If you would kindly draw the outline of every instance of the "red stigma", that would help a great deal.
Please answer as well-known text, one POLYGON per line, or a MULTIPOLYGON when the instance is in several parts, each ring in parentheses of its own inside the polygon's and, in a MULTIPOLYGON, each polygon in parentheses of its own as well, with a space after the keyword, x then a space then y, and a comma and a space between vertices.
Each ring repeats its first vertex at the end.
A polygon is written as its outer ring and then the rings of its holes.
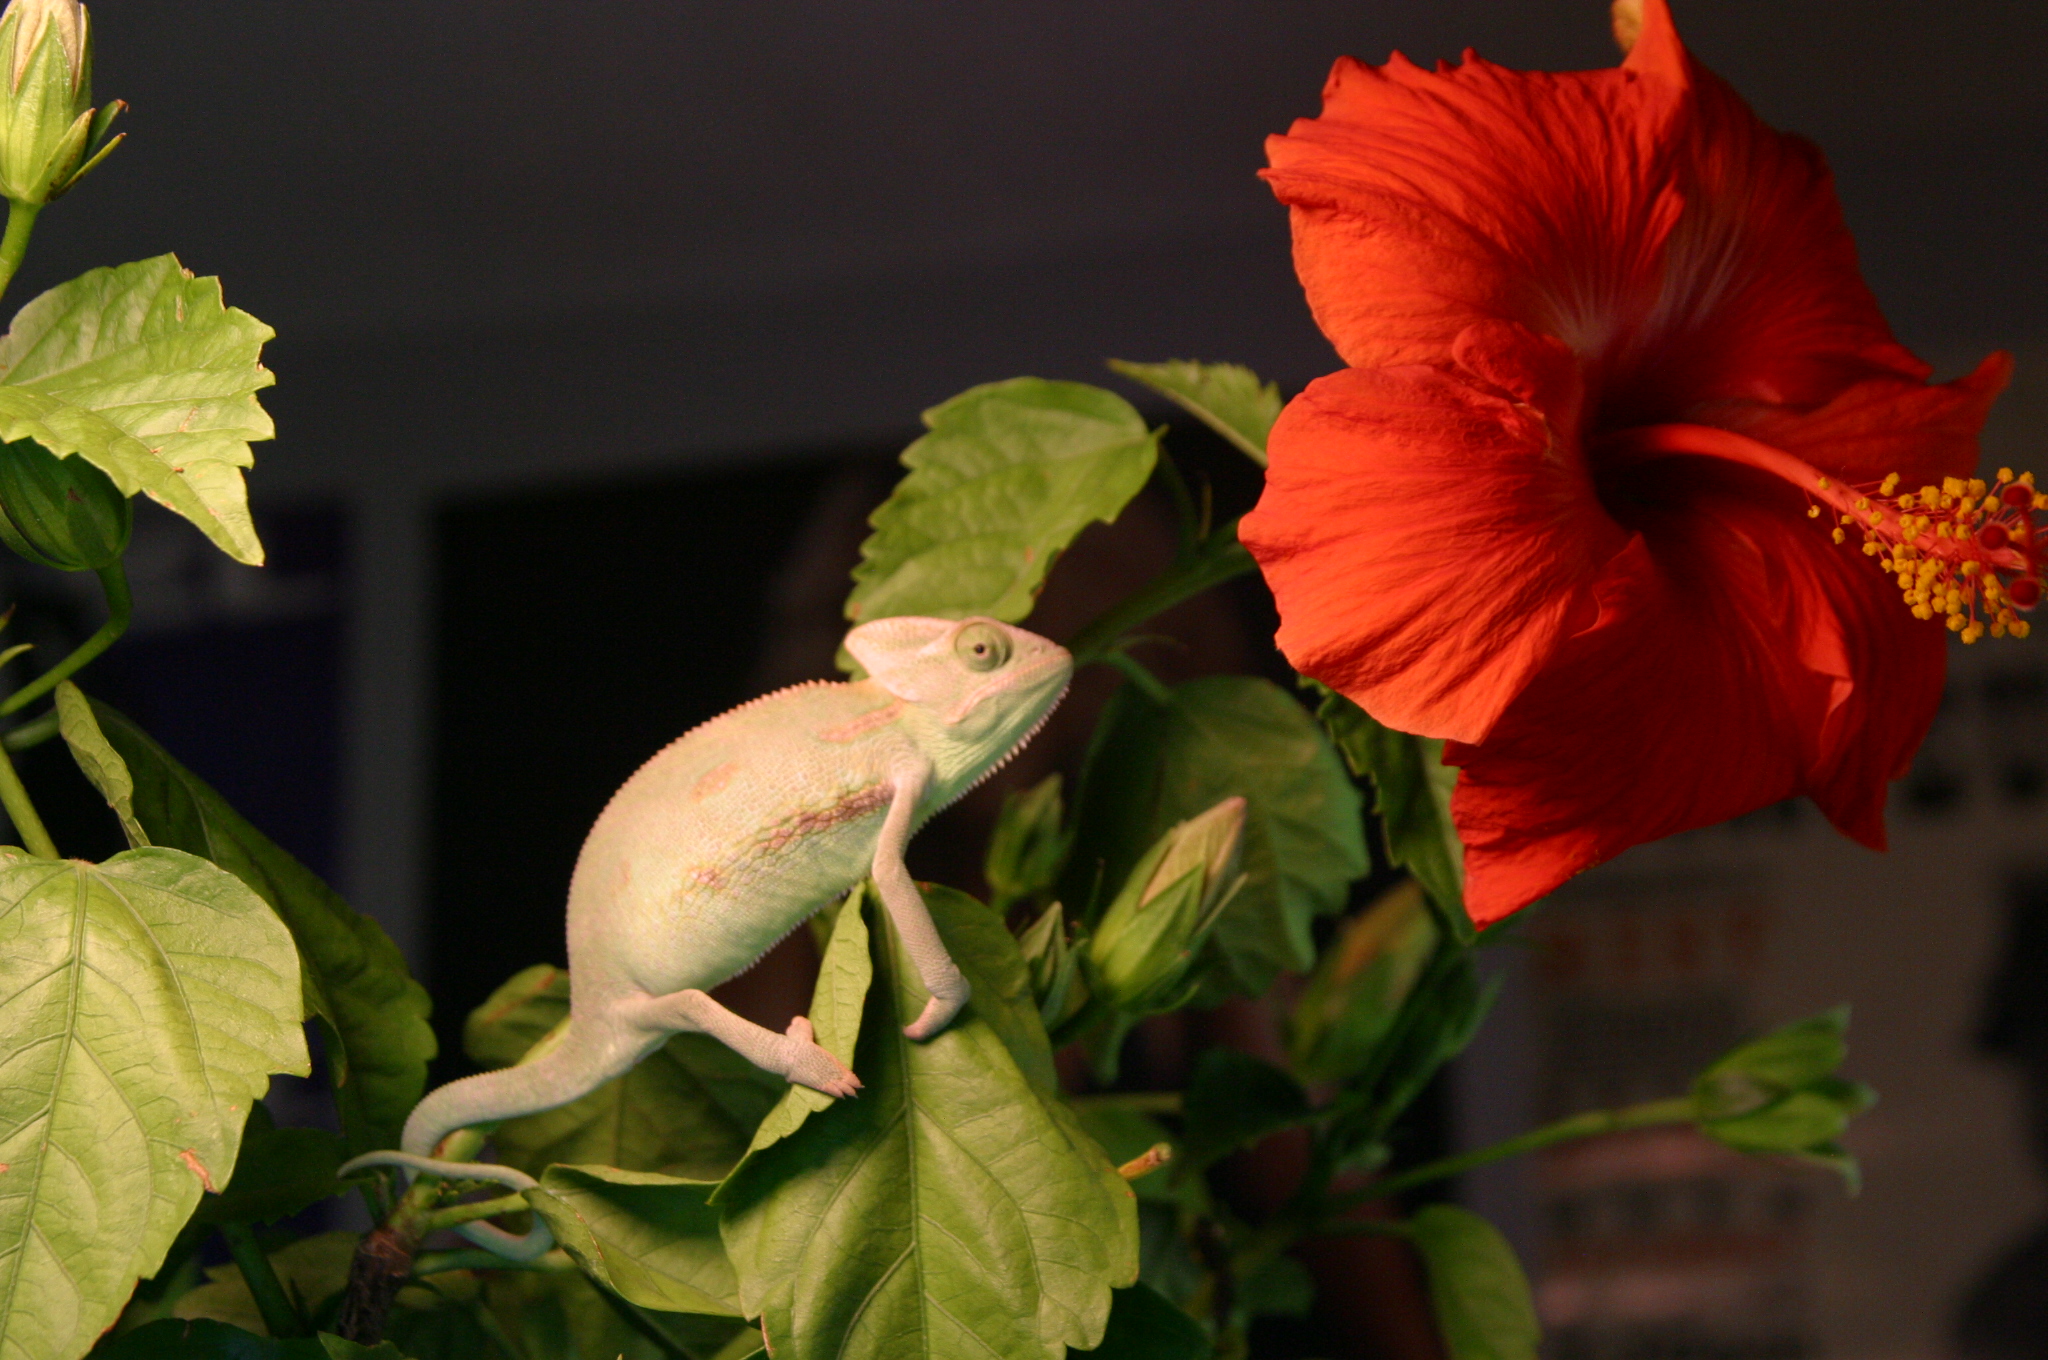
POLYGON ((2010 541, 2010 535, 2004 527, 1996 524, 1990 524, 1983 527, 1977 534, 1977 540, 1982 547, 1990 551, 1995 551, 2006 546, 2010 541))
POLYGON ((2006 593, 2014 605, 2022 609, 2031 609, 2040 603, 2041 595, 2041 582, 2035 577, 2021 577, 2010 582, 2006 589, 2006 593))

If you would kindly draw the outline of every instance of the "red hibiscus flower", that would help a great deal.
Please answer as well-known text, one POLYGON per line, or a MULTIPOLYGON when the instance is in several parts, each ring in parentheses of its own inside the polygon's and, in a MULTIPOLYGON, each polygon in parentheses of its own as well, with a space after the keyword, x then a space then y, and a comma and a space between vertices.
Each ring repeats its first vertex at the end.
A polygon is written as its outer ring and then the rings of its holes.
POLYGON ((1397 729, 1446 738, 1445 761, 1463 768, 1451 808, 1466 850, 1468 908, 1481 924, 1501 918, 1629 846, 1807 793, 1846 835, 1881 849, 1886 782, 1901 775, 1933 717, 1944 677, 1944 623, 1965 638, 2027 630, 2014 611, 2038 602, 2032 478, 1972 481, 1978 428, 2011 367, 2003 354, 1946 386, 1892 337, 1859 274, 1826 167, 1809 142, 1771 130, 1681 46, 1664 0, 1646 0, 1639 40, 1618 69, 1560 74, 1509 71, 1475 57, 1427 72, 1397 55, 1381 68, 1340 60, 1325 88, 1323 114, 1270 141, 1268 179, 1291 212, 1298 270, 1317 321, 1350 367, 1312 383, 1272 429, 1267 490, 1240 530, 1277 597, 1288 659, 1397 729))

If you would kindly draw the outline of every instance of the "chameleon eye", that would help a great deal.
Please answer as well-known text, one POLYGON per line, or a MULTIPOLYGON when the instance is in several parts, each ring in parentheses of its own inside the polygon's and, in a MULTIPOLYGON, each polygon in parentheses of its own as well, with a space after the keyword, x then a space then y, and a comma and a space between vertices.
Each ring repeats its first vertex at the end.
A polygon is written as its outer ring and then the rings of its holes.
POLYGON ((987 624, 974 624, 962 629, 956 637, 954 647, 955 655, 968 669, 979 672, 988 672, 998 669, 1007 663, 1011 656, 1010 640, 999 630, 987 624))

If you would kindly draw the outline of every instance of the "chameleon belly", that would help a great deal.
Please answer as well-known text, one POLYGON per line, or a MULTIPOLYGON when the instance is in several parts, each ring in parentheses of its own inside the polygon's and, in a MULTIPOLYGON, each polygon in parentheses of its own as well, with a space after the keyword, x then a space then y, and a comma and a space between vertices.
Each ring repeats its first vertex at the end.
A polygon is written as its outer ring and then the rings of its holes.
POLYGON ((588 987, 662 994, 714 985, 742 971, 802 921, 866 875, 893 795, 892 771, 917 754, 888 721, 899 705, 871 682, 809 684, 769 695, 697 728, 653 758, 620 789, 594 827, 578 861, 569 901, 570 964, 580 994, 588 987), (600 961, 613 976, 593 977, 586 961, 600 961))

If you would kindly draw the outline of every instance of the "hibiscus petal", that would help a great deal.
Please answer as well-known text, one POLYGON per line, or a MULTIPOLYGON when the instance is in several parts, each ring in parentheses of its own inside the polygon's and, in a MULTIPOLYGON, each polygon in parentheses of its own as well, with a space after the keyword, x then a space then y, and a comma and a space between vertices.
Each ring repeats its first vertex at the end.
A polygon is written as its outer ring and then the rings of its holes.
POLYGON ((1570 631, 1595 620, 1589 584, 1629 537, 1602 511, 1569 430, 1576 425, 1579 392, 1576 366, 1560 343, 1494 322, 1471 330, 1454 346, 1464 365, 1456 374, 1419 366, 1345 371, 1316 381, 1283 412, 1270 437, 1268 483, 1257 508, 1241 522, 1240 536, 1259 562, 1281 610, 1278 644, 1296 668, 1346 694, 1381 721, 1406 731, 1476 742, 1486 736, 1500 714, 1570 631))
POLYGON ((1799 410, 1770 406, 1720 408, 1711 422, 1785 451, 1850 486, 1874 482, 1895 471, 1908 487, 1940 483, 1946 477, 1971 477, 1980 457, 1978 435, 1992 402, 2005 387, 2012 373, 2012 357, 2001 352, 1987 357, 1973 373, 1946 384, 1932 386, 1902 378, 1877 378, 1854 384, 1817 409, 1799 410))
POLYGON ((1467 847, 1467 905, 1480 923, 1495 921, 1632 845, 1722 821, 1805 791, 1843 831, 1874 847, 1882 846, 1886 781, 1902 773, 1938 705, 1945 652, 1943 629, 1911 618, 1868 558, 1831 542, 1806 516, 1797 492, 1765 474, 1706 458, 1671 458, 1631 473, 1639 538, 1612 561, 1595 587, 1602 608, 1598 626, 1566 641, 1501 718, 1484 746, 1453 745, 1445 758, 1464 767, 1452 812, 1467 847))
POLYGON ((1325 85, 1323 113, 1268 141, 1269 183, 1292 210, 1296 265, 1318 323, 1349 365, 1363 367, 1442 362, 1456 336, 1479 318, 1502 318, 1562 337, 1582 352, 1600 349, 1617 318, 1646 310, 1656 293, 1655 256, 1681 208, 1666 167, 1668 126, 1679 114, 1682 93, 1665 82, 1638 79, 1620 70, 1564 74, 1514 72, 1468 54, 1464 65, 1427 72, 1397 54, 1382 68, 1340 59, 1325 85))
POLYGON ((1928 369, 1893 339, 1860 275, 1825 161, 1810 143, 1762 124, 1734 91, 1685 53, 1663 0, 1647 0, 1641 38, 1621 68, 1561 74, 1511 71, 1468 54, 1464 64, 1427 72, 1397 55, 1381 68, 1340 60, 1325 87, 1323 113, 1268 141, 1268 180, 1291 209, 1297 267, 1318 323, 1352 366, 1442 362, 1454 337, 1480 317, 1502 318, 1563 339, 1586 361, 1603 428, 1674 419, 1704 419, 1693 407, 1727 400, 1815 407, 1851 384, 1881 375, 1923 381, 1928 369))

